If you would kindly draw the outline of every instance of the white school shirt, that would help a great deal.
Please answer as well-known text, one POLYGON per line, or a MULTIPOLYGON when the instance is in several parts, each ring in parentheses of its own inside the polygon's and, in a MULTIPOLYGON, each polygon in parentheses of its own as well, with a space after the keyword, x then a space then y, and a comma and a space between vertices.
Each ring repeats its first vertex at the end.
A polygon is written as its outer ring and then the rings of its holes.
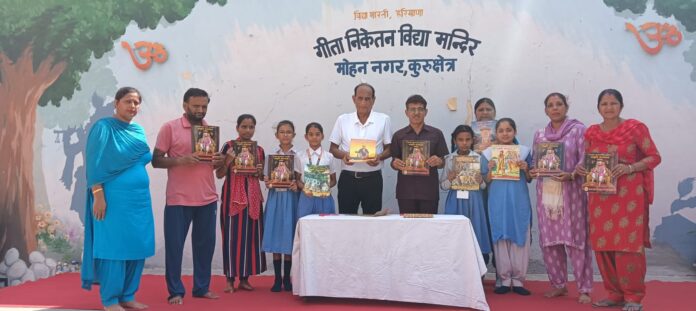
MULTIPOLYGON (((392 139, 391 124, 390 117, 383 113, 372 111, 364 124, 361 123, 356 112, 343 114, 338 117, 333 128, 330 138, 330 142, 338 145, 340 150, 345 151, 349 151, 350 143, 351 139, 367 139, 376 141, 376 150, 377 154, 381 154, 384 149, 384 144, 390 144, 392 139)), ((351 171, 362 172, 367 172, 381 170, 383 165, 381 160, 378 166, 371 166, 366 163, 355 163, 349 166, 340 161, 342 169, 351 171)))
POLYGON ((306 164, 310 164, 310 156, 311 158, 311 165, 317 165, 317 161, 319 161, 319 165, 328 165, 330 174, 336 173, 340 168, 340 160, 336 159, 328 150, 321 148, 317 148, 317 150, 313 150, 310 148, 308 148, 303 151, 299 151, 295 156, 295 162, 294 166, 295 172, 302 174, 302 179, 304 182, 304 175, 303 175, 306 164), (311 154, 308 157, 307 151, 311 154), (318 158, 321 154, 321 159, 318 158))

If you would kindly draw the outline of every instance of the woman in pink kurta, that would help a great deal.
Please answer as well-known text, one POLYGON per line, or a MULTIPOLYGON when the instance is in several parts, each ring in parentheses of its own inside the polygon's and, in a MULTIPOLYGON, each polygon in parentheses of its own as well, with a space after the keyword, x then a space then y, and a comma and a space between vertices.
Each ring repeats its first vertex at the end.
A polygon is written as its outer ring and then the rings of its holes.
MULTIPOLYGON (((544 128, 537 130, 534 137, 534 145, 544 142, 558 142, 563 144, 564 151, 563 172, 555 176, 538 178, 536 187, 539 234, 539 241, 550 282, 554 288, 544 295, 549 298, 566 295, 567 269, 567 257, 570 258, 579 292, 578 302, 583 303, 590 303, 589 293, 592 287, 592 255, 588 240, 588 223, 586 197, 581 188, 582 180, 575 177, 574 171, 576 166, 582 163, 584 156, 584 138, 585 126, 579 120, 567 118, 568 106, 565 96, 559 93, 551 93, 545 100, 545 112, 550 119, 549 124, 544 128)), ((529 172, 534 176, 536 169, 529 172)))
MULTIPOLYGON (((620 114, 624 105, 621 94, 617 90, 609 89, 601 92, 598 101, 598 110, 603 118, 603 122, 589 127, 585 134, 585 152, 616 153, 618 162, 611 170, 612 176, 617 181, 617 194, 589 193, 590 238, 597 262, 608 297, 592 304, 597 307, 609 307, 623 305, 625 311, 642 311, 641 301, 645 295, 644 279, 646 271, 645 247, 650 247, 648 210, 653 198, 653 170, 661 161, 661 157, 650 135, 646 125, 634 119, 622 119, 620 114)), ((590 173, 579 167, 576 171, 583 175, 590 173)))

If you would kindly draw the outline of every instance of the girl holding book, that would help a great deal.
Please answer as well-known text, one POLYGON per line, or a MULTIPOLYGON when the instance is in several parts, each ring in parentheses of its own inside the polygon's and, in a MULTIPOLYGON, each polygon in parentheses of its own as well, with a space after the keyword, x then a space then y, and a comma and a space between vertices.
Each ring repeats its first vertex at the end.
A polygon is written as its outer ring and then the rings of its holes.
POLYGON ((336 185, 336 173, 339 163, 326 149, 322 148, 321 143, 324 137, 323 132, 323 128, 319 123, 313 122, 306 125, 306 132, 305 137, 310 147, 304 151, 299 153, 295 161, 295 168, 298 178, 298 188, 302 189, 303 193, 300 197, 298 207, 298 218, 312 214, 331 214, 335 213, 335 204, 333 198, 330 193, 330 189, 336 185), (328 181, 323 179, 325 175, 316 173, 319 171, 328 171, 328 181))
POLYGON ((497 145, 492 146, 483 151, 482 165, 482 174, 489 185, 488 189, 489 193, 488 199, 489 215, 492 236, 493 248, 496 255, 496 265, 497 277, 501 279, 501 284, 495 288, 494 292, 498 294, 505 294, 512 290, 519 295, 529 295, 530 293, 523 285, 528 265, 530 241, 530 233, 531 207, 527 184, 531 179, 528 171, 532 160, 529 146, 517 145, 519 158, 508 165, 519 168, 519 179, 513 180, 493 179, 493 170, 497 167, 498 151, 505 146, 513 146, 516 133, 516 125, 513 119, 507 118, 501 118, 495 126, 497 145))
MULTIPOLYGON (((265 184, 268 189, 268 198, 266 203, 264 223, 264 231, 262 243, 263 252, 273 253, 273 263, 275 278, 271 291, 280 293, 281 287, 286 291, 292 291, 292 284, 290 278, 292 248, 296 222, 296 216, 299 194, 296 182, 293 180, 289 188, 274 188, 270 181, 268 176, 264 177, 265 184), (281 279, 281 260, 282 262, 283 275, 281 279)), ((292 142, 295 136, 295 127, 291 121, 283 120, 278 123, 275 135, 279 142, 279 146, 272 154, 298 156, 292 142)), ((269 166, 271 161, 267 161, 265 165, 269 166)))
MULTIPOLYGON (((469 218, 471 222, 482 253, 487 263, 491 249, 488 221, 484 206, 484 201, 480 190, 466 191, 466 195, 462 194, 458 195, 458 190, 450 190, 452 184, 455 179, 459 177, 454 165, 457 156, 469 156, 475 158, 475 163, 480 163, 481 159, 480 155, 472 150, 474 139, 474 133, 471 127, 467 125, 458 125, 452 133, 452 139, 456 144, 457 150, 445 157, 445 163, 444 172, 440 178, 440 187, 444 190, 449 190, 445 203, 445 214, 456 215, 463 215, 469 218)), ((474 178, 476 183, 480 185, 481 189, 485 189, 486 184, 484 183, 480 172, 476 172, 474 178)))
MULTIPOLYGON (((467 116, 464 124, 473 127, 472 116, 473 115, 475 122, 486 122, 486 121, 495 123, 496 119, 496 107, 491 98, 484 97, 477 100, 473 106, 473 108, 470 101, 467 102, 467 116)), ((494 142, 491 138, 493 138, 493 133, 484 131, 479 132, 482 142, 476 143, 476 138, 475 136, 473 146, 471 149, 480 154, 494 142), (488 136, 488 140, 483 138, 484 135, 488 136)), ((483 198, 486 217, 488 219, 488 190, 485 189, 480 190, 483 198)), ((490 257, 492 259, 494 268, 496 266, 495 257, 495 251, 493 248, 493 252, 490 257)), ((456 143, 453 139, 452 144, 452 151, 456 151, 456 143)), ((488 239, 491 239, 490 225, 488 225, 488 239)), ((500 280, 496 277, 496 286, 500 286, 500 280)), ((489 261, 489 258, 486 255, 484 258, 487 265, 489 261)), ((513 143, 518 143, 515 139, 513 143)))
POLYGON ((229 141, 224 144, 221 153, 226 155, 223 165, 215 171, 218 178, 226 177, 222 188, 220 221, 223 237, 223 269, 227 279, 227 285, 224 292, 234 292, 235 277, 240 277, 238 289, 249 290, 254 290, 248 280, 248 276, 259 274, 266 270, 266 262, 265 255, 260 246, 263 236, 264 225, 262 204, 263 199, 260 187, 260 179, 263 179, 263 163, 265 158, 264 149, 257 145, 256 150, 249 150, 251 155, 256 158, 256 171, 252 173, 241 173, 234 170, 233 164, 237 155, 233 152, 235 143, 251 142, 255 131, 256 121, 255 117, 249 114, 243 114, 238 117, 236 129, 239 136, 234 140, 229 141))

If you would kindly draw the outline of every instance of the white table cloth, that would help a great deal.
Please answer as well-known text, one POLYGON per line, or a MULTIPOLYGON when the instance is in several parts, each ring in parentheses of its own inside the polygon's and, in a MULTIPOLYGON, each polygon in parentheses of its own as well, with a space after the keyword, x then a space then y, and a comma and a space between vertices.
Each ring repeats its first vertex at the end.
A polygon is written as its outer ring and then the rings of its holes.
POLYGON ((489 310, 480 277, 487 272, 475 235, 468 218, 457 215, 437 215, 433 218, 404 218, 399 215, 391 215, 380 217, 338 215, 323 216, 310 215, 300 219, 296 230, 292 258, 292 266, 293 294, 301 296, 345 297, 412 302, 466 307, 483 310, 489 310))

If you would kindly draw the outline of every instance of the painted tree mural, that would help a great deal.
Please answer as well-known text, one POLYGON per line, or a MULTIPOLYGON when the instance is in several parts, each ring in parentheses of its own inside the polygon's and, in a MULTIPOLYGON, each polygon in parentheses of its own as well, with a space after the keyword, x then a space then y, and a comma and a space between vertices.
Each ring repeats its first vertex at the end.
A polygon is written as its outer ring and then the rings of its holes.
MULTIPOLYGON (((5 0, 0 15, 0 111, 0 193, 0 254, 4 254, 9 248, 16 247, 24 259, 36 248, 34 216, 33 145, 37 105, 44 106, 48 104, 59 106, 63 98, 70 99, 75 91, 81 89, 79 84, 80 76, 90 68, 92 55, 96 60, 115 47, 115 41, 124 34, 127 26, 132 23, 143 29, 155 29, 162 20, 171 23, 181 20, 190 14, 198 0, 133 0, 129 1, 113 0, 88 1, 68 0, 5 0)), ((205 0, 209 3, 223 5, 227 0, 205 0)))

